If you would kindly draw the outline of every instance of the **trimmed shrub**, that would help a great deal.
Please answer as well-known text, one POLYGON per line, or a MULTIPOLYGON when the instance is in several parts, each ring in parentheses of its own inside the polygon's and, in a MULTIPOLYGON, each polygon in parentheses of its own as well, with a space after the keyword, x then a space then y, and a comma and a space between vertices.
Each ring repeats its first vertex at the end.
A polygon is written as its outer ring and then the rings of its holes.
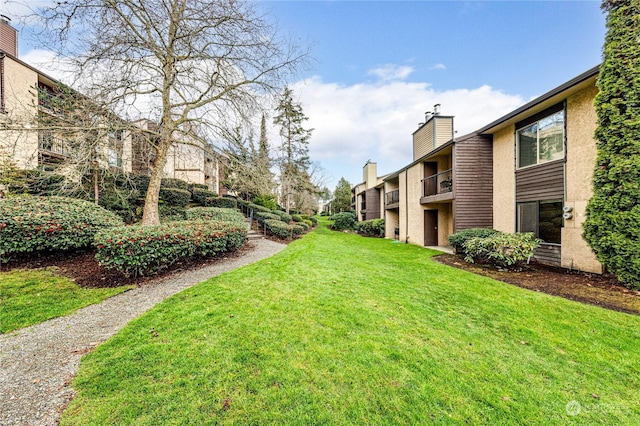
POLYGON ((176 188, 160 188, 159 196, 162 201, 171 206, 184 207, 188 204, 191 198, 191 194, 188 190, 184 189, 176 188))
POLYGON ((374 237, 384 237, 385 233, 385 223, 384 219, 372 219, 357 223, 357 232, 363 236, 374 237))
POLYGON ((181 189, 189 192, 190 184, 180 179, 170 178, 162 178, 161 181, 161 188, 176 188, 181 189))
POLYGON ((241 225, 245 225, 245 218, 239 211, 232 209, 212 207, 194 207, 186 210, 186 216, 187 220, 199 220, 231 223, 241 225))
POLYGON ((13 197, 0 200, 0 259, 7 260, 12 255, 48 250, 66 250, 82 248, 91 245, 95 234, 101 229, 124 225, 122 221, 118 216, 95 204, 82 200, 64 197, 13 197))
POLYGON ((344 212, 333 215, 330 219, 334 221, 333 225, 330 226, 334 230, 352 230, 356 229, 356 223, 357 225, 356 216, 354 212, 344 212))
POLYGON ((209 190, 209 188, 206 184, 192 183, 188 185, 188 188, 192 193, 194 189, 198 189, 209 190))
POLYGON ((283 211, 279 210, 274 210, 270 212, 280 217, 278 218, 285 223, 290 223, 292 220, 292 215, 290 215, 283 211))
POLYGON ((128 276, 141 276, 156 272, 180 260, 198 256, 212 256, 241 247, 246 240, 247 232, 246 227, 224 222, 206 221, 197 220, 163 224, 155 226, 135 226, 110 228, 96 234, 94 243, 97 249, 96 259, 100 264, 109 269, 116 269, 128 276))
POLYGON ((299 235, 303 232, 303 228, 301 226, 288 224, 278 220, 272 219, 268 219, 264 221, 267 230, 270 234, 282 239, 291 239, 299 235))
POLYGON ((232 198, 218 197, 210 197, 206 199, 206 206, 211 207, 237 209, 238 207, 236 200, 232 198))
POLYGON ((478 237, 467 240, 463 245, 466 255, 465 260, 470 263, 477 261, 484 261, 502 267, 509 267, 528 260, 532 257, 542 241, 536 238, 533 233, 498 233, 482 238, 478 237))
POLYGON ((254 218, 260 222, 264 222, 266 220, 276 220, 280 221, 280 216, 277 215, 272 213, 260 212, 255 212, 254 214, 254 218))
POLYGON ((163 204, 159 204, 158 209, 160 218, 162 222, 177 221, 181 221, 186 219, 186 211, 185 207, 178 206, 174 206, 163 204))
POLYGON ((303 232, 306 232, 310 227, 307 223, 303 222, 299 222, 294 224, 294 225, 299 226, 303 229, 303 232))
POLYGON ((318 219, 314 216, 310 216, 309 219, 314 227, 318 225, 318 219))
POLYGON ((469 228, 457 232, 453 234, 448 237, 448 241, 450 246, 455 249, 456 253, 464 253, 464 246, 465 242, 473 238, 483 238, 491 236, 501 232, 490 228, 469 228))
POLYGON ((217 194, 207 189, 193 188, 191 192, 191 197, 193 201, 203 206, 208 206, 207 201, 209 199, 217 197, 217 194))
POLYGON ((302 222, 303 222, 304 218, 303 215, 298 214, 294 214, 292 215, 291 216, 293 221, 297 223, 302 222))
POLYGON ((270 213, 272 212, 272 210, 268 208, 261 206, 251 202, 246 202, 246 206, 249 208, 254 210, 255 211, 260 211, 270 213))

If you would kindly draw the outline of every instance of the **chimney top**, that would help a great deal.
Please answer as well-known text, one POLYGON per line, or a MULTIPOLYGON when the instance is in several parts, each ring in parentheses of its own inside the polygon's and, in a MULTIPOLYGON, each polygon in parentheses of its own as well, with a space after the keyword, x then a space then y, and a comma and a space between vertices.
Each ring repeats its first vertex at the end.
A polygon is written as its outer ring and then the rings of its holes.
POLYGON ((441 104, 437 103, 439 104, 435 104, 433 108, 434 108, 434 110, 433 114, 436 115, 440 115, 440 110, 441 104))
POLYGON ((11 55, 17 57, 18 51, 18 43, 17 30, 10 25, 11 20, 7 15, 0 14, 0 49, 5 51, 11 55))

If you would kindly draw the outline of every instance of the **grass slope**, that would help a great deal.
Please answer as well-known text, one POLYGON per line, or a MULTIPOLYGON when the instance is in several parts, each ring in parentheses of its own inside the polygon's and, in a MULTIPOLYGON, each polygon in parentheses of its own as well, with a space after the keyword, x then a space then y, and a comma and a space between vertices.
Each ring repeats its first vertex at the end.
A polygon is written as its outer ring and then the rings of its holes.
POLYGON ((277 256, 207 281, 173 297, 137 320, 83 359, 80 372, 72 386, 79 392, 63 416, 62 425, 109 424, 378 424, 640 424, 640 378, 637 353, 640 348, 640 318, 517 288, 432 262, 431 252, 419 247, 320 229, 295 242, 277 256))
POLYGON ((115 288, 87 289, 80 287, 67 278, 57 275, 53 269, 46 269, 42 270, 17 270, 0 273, 0 334, 39 323, 49 319, 69 314, 81 308, 101 301, 133 287, 125 286, 115 288))

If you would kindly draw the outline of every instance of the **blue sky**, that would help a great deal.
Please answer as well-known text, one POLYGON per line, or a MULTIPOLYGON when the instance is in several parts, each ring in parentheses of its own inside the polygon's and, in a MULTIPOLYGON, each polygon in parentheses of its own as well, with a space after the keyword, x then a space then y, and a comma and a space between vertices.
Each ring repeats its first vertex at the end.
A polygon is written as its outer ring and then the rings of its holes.
MULTIPOLYGON (((411 162, 412 133, 435 103, 440 103, 442 114, 455 116, 455 128, 460 136, 477 129, 600 63, 605 31, 605 17, 597 1, 260 1, 258 5, 273 16, 283 33, 289 35, 303 45, 309 45, 314 61, 291 85, 309 118, 308 127, 314 128, 310 149, 311 159, 319 162, 326 171, 326 185, 332 190, 341 176, 354 184, 362 181, 362 168, 368 159, 377 162, 379 175, 392 172, 411 162)), ((48 57, 22 39, 20 53, 22 59, 42 68, 48 57)), ((19 13, 19 9, 6 0, 0 0, 0 13, 19 13)), ((34 6, 52 0, 25 0, 34 6)), ((277 145, 277 137, 274 132, 271 143, 277 145)))

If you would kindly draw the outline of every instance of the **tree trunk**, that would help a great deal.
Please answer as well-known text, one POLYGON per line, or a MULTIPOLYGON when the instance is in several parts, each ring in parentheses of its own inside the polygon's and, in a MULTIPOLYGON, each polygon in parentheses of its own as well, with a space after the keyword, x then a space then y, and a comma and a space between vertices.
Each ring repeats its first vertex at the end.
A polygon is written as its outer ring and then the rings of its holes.
POLYGON ((161 132, 161 140, 156 150, 156 154, 152 164, 152 171, 145 199, 143 216, 142 221, 143 226, 160 224, 158 203, 159 205, 159 193, 161 185, 161 181, 164 170, 167 154, 172 142, 171 137, 172 131, 163 129, 161 132))

